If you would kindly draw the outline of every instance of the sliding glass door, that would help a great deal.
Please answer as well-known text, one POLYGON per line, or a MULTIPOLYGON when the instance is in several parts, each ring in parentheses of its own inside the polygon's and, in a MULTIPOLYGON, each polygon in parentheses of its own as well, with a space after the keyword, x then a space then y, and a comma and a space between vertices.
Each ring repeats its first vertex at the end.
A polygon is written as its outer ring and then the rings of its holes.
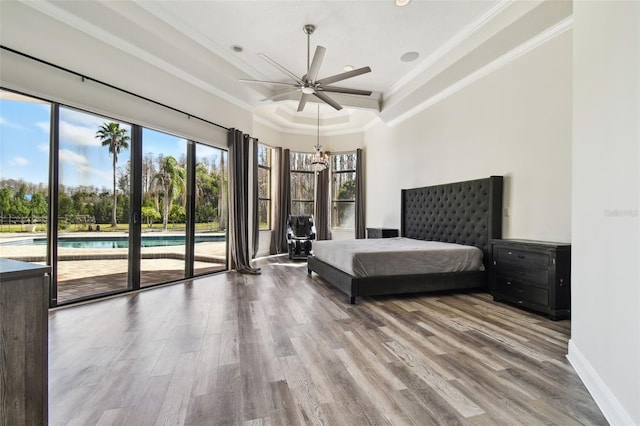
POLYGON ((143 129, 142 135, 143 153, 142 184, 142 203, 141 210, 142 220, 141 267, 140 286, 143 287, 164 282, 179 280, 185 278, 187 185, 187 140, 149 129, 143 129))
POLYGON ((52 267, 51 306, 58 305, 180 280, 227 269, 227 155, 226 151, 153 130, 0 89, 0 138, 0 257, 46 264, 52 267))
POLYGON ((49 153, 51 104, 40 100, 0 89, 0 169, 0 257, 45 264, 47 260, 49 196, 49 153))
POLYGON ((195 190, 195 210, 194 267, 194 274, 196 275, 218 271, 226 269, 227 249, 227 235, 228 207, 226 190, 227 186, 227 152, 219 149, 196 143, 195 190))
POLYGON ((57 302, 61 303, 126 290, 127 286, 130 199, 129 192, 131 126, 111 119, 61 107, 59 116, 58 183, 57 218, 57 302))

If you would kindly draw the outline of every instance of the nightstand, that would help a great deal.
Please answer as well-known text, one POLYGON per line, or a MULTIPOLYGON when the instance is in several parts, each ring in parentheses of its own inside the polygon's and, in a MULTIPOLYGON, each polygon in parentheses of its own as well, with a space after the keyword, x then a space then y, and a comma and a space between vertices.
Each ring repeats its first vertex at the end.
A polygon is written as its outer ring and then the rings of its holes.
POLYGON ((491 285, 491 291, 495 301, 502 301, 525 307, 532 310, 546 314, 553 320, 570 318, 571 298, 570 282, 571 278, 571 244, 524 240, 512 240, 492 239, 490 243, 493 262, 490 269, 491 285))
POLYGON ((390 238, 399 236, 399 230, 394 228, 367 228, 367 239, 380 238, 390 238))

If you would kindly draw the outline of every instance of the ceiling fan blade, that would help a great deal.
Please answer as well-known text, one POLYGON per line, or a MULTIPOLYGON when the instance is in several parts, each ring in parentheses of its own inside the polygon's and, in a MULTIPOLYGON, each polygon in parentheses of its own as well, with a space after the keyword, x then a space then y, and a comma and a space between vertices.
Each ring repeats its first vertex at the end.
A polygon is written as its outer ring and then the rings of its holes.
POLYGON ((289 95, 290 93, 294 93, 298 91, 298 89, 282 89, 278 90, 275 90, 273 94, 267 97, 260 100, 261 101, 268 101, 273 100, 280 97, 289 95))
POLYGON ((272 65, 287 75, 299 84, 304 84, 304 82, 297 76, 272 59, 267 56, 267 55, 260 53, 259 56, 260 56, 272 65))
POLYGON ((317 91, 316 90, 313 94, 320 99, 331 106, 338 111, 342 109, 342 107, 335 101, 325 94, 321 92, 317 91))
POLYGON ((355 70, 349 71, 332 76, 319 80, 316 82, 322 85, 326 85, 331 84, 336 82, 370 72, 371 72, 371 68, 367 66, 367 67, 360 68, 355 70))
POLYGON ((326 50, 323 46, 317 46, 315 51, 314 56, 307 74, 305 78, 306 79, 311 81, 315 81, 324 57, 326 50))
POLYGON ((299 86, 298 84, 294 83, 279 82, 271 81, 257 80, 243 79, 239 79, 240 82, 249 83, 274 84, 272 85, 283 85, 295 87, 299 86))
POLYGON ((304 111, 303 110, 309 97, 309 95, 304 93, 301 96, 299 104, 297 109, 297 113, 298 112, 304 111))
POLYGON ((346 88, 331 86, 320 86, 316 89, 320 91, 348 94, 357 95, 369 96, 373 93, 371 91, 355 89, 346 88))

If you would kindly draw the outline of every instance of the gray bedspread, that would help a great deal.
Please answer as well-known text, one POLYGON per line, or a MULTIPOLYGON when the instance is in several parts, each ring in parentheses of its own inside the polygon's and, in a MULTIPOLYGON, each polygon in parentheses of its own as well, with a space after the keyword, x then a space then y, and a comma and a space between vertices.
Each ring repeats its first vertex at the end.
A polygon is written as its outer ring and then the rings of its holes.
POLYGON ((484 270, 482 250, 476 247, 457 244, 418 240, 399 237, 396 238, 317 241, 313 241, 313 253, 316 258, 337 268, 355 277, 362 277, 451 272, 478 271, 484 270))

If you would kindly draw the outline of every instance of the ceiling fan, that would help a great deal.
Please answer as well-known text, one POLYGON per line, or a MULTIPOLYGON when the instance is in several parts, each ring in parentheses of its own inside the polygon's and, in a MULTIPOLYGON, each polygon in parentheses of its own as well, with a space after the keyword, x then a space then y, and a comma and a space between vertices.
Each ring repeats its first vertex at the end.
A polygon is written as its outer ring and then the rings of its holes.
MULTIPOLYGON (((299 77, 266 55, 260 53, 259 56, 291 78, 295 82, 280 82, 270 81, 241 79, 242 82, 281 85, 295 87, 295 89, 288 89, 283 92, 287 93, 293 91, 301 91, 302 93, 297 110, 299 112, 303 110, 311 94, 328 104, 337 110, 341 110, 342 106, 324 92, 328 92, 367 96, 371 95, 371 91, 332 86, 333 83, 363 74, 371 72, 371 68, 367 66, 338 74, 328 77, 316 80, 326 49, 321 46, 317 46, 312 60, 310 63, 310 36, 315 30, 315 25, 304 25, 303 30, 307 35, 307 71, 305 75, 299 77)), ((283 95, 282 91, 268 99, 283 95)))

